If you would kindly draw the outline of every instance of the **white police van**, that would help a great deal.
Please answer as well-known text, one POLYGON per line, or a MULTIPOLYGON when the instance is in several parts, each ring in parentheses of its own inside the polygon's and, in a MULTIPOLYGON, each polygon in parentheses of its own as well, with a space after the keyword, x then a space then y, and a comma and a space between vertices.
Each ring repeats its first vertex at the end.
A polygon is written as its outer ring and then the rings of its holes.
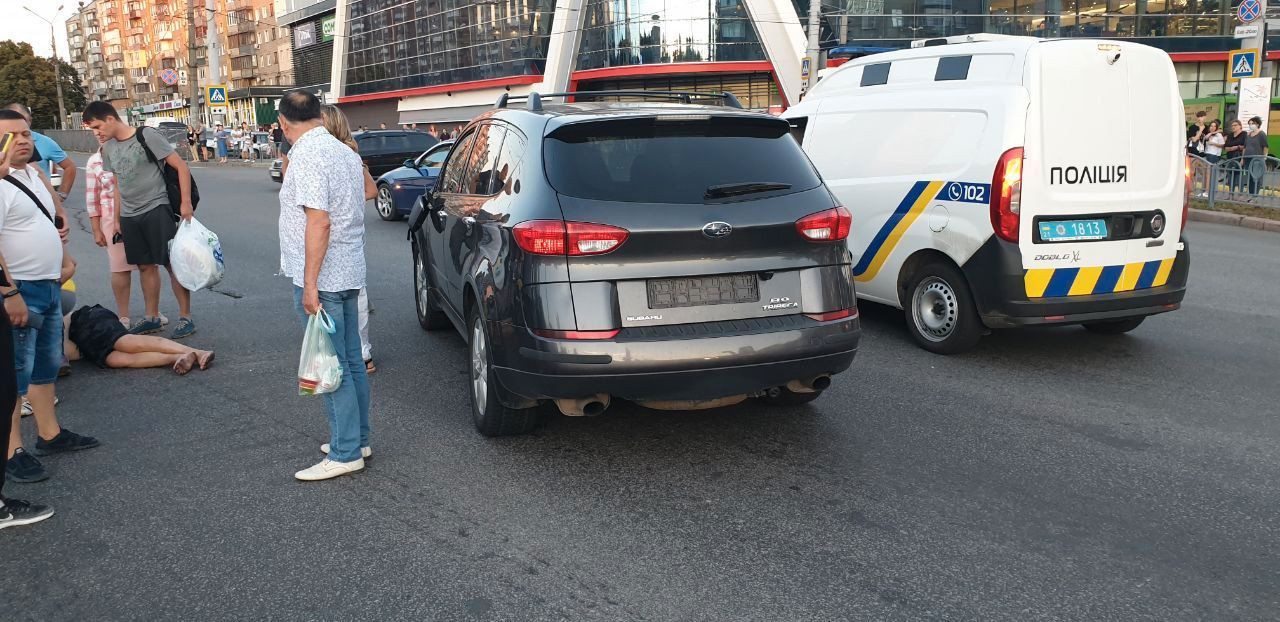
POLYGON ((987 329, 1046 324, 1080 324, 1097 333, 1120 334, 1136 328, 1146 316, 1178 309, 1184 294, 1190 256, 1182 235, 1189 177, 1183 146, 1183 106, 1171 60, 1163 50, 1128 42, 973 35, 913 42, 911 49, 860 57, 831 72, 797 105, 783 114, 829 187, 854 215, 849 244, 856 261, 853 271, 859 297, 904 309, 911 333, 926 350, 951 354, 972 348, 987 329))

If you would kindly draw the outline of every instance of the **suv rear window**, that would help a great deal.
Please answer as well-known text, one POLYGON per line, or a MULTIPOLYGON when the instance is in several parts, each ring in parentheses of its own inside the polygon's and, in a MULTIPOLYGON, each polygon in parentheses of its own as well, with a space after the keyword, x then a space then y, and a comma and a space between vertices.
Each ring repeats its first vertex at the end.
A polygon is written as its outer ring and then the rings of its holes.
POLYGON ((379 134, 359 137, 360 153, 364 155, 385 154, 397 154, 410 153, 419 154, 433 146, 437 142, 427 134, 414 132, 401 134, 379 134))
MULTIPOLYGON (((645 118, 576 123, 556 129, 544 143, 546 168, 551 185, 562 194, 585 199, 629 202, 695 204, 722 201, 707 198, 709 188, 761 183, 787 185, 769 193, 775 195, 814 189, 822 182, 790 134, 789 123, 777 119, 720 117, 704 115, 671 115, 645 118)), ((739 198, 760 197, 750 193, 739 198)))

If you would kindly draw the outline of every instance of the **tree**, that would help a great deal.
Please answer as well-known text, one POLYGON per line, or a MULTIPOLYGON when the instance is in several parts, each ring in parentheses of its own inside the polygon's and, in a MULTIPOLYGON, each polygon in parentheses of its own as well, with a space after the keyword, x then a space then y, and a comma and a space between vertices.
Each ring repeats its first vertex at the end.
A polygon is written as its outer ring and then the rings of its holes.
MULTIPOLYGON (((37 129, 57 128, 58 100, 54 79, 55 65, 48 59, 36 57, 29 44, 10 41, 0 41, 0 107, 16 101, 25 104, 32 110, 33 126, 37 129)), ((58 73, 62 84, 65 107, 69 114, 83 109, 86 103, 86 95, 78 73, 69 63, 58 60, 58 73)))

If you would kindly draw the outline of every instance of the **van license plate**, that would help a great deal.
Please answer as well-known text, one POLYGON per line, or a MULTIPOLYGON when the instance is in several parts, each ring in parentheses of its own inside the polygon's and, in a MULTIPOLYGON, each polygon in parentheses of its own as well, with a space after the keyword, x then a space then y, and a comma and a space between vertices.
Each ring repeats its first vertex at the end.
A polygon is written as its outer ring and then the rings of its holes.
POLYGON ((760 300, 758 281, 755 274, 731 275, 652 280, 647 281, 647 296, 649 309, 658 309, 755 302, 760 300))
POLYGON ((1104 219, 1089 219, 1087 220, 1043 221, 1039 222, 1039 231, 1041 240, 1048 242, 1091 240, 1102 240, 1108 238, 1107 224, 1104 219))

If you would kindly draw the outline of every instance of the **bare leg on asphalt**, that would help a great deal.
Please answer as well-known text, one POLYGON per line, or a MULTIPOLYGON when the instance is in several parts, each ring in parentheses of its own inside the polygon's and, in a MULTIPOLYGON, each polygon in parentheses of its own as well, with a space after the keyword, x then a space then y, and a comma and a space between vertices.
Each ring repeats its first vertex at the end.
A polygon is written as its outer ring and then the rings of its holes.
POLYGON ((116 341, 114 346, 115 350, 108 358, 108 366, 113 367, 125 367, 136 368, 155 367, 172 364, 177 358, 189 354, 194 354, 199 368, 204 369, 213 358, 213 352, 195 349, 162 337, 135 335, 125 335, 116 341), (169 357, 166 362, 150 364, 141 364, 137 361, 126 358, 132 356, 148 356, 150 355, 163 355, 169 357), (112 359, 117 354, 126 356, 125 358, 112 359), (120 365, 115 364, 118 359, 120 365))
POLYGON ((167 267, 169 273, 172 289, 179 306, 179 311, 180 317, 191 319, 190 303, 191 295, 190 291, 184 288, 173 274, 172 269, 167 267))

